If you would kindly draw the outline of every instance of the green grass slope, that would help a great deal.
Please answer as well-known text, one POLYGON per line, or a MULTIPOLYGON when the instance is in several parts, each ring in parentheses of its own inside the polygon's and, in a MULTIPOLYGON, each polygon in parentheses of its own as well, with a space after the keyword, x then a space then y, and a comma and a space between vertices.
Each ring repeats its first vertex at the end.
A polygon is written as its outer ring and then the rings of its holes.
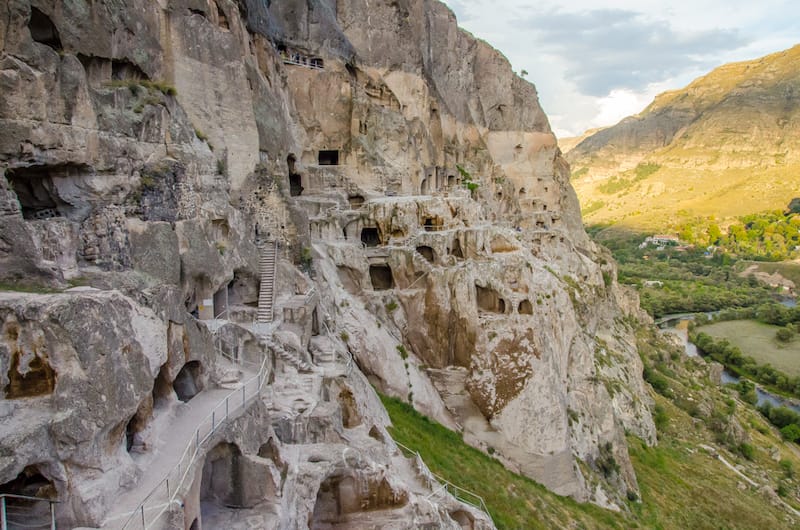
POLYGON ((573 184, 581 202, 587 223, 616 223, 636 229, 659 230, 685 219, 700 216, 723 218, 771 209, 783 208, 800 190, 800 109, 796 102, 800 94, 800 45, 788 50, 750 61, 725 65, 694 81, 683 89, 661 94, 641 113, 587 137, 567 153, 573 172, 573 184))
POLYGON ((708 368, 703 360, 683 357, 651 328, 641 328, 637 331, 641 354, 649 375, 661 394, 653 394, 656 401, 655 417, 659 432, 659 444, 651 448, 633 436, 628 438, 630 455, 640 484, 641 499, 631 498, 619 513, 555 495, 533 481, 509 471, 493 458, 465 444, 460 435, 421 415, 410 406, 398 400, 381 396, 393 424, 389 431, 397 441, 419 452, 433 472, 483 497, 498 529, 549 529, 553 528, 614 529, 711 529, 796 528, 800 518, 790 511, 800 505, 796 472, 800 472, 800 453, 795 446, 783 442, 776 431, 750 406, 739 400, 735 391, 718 387, 708 379, 708 368), (748 486, 742 477, 724 464, 723 459, 757 483, 758 487, 748 486))

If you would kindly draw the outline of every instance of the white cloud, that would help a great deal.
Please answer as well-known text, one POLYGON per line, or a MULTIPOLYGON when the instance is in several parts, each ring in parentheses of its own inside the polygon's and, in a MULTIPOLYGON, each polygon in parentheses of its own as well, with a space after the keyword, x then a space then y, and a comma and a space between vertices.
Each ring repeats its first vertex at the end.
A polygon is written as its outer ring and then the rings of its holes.
POLYGON ((506 55, 517 71, 524 69, 531 73, 527 78, 536 84, 542 105, 549 116, 554 130, 560 136, 579 134, 588 128, 611 125, 623 117, 640 112, 659 92, 684 86, 694 78, 725 62, 750 59, 791 47, 800 40, 800 4, 789 0, 762 0, 758 2, 739 0, 674 0, 667 8, 662 0, 608 0, 601 3, 588 0, 573 0, 567 4, 553 0, 504 0, 500 10, 497 0, 444 0, 456 12, 461 26, 490 43, 506 55))

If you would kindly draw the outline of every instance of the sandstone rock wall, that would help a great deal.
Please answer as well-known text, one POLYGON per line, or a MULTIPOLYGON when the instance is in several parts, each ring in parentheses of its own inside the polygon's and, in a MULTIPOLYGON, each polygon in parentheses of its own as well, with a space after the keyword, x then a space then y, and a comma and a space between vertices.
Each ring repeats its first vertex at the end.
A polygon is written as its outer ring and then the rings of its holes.
MULTIPOLYGON (((59 516, 66 524, 102 524, 116 495, 137 496, 157 441, 165 438, 179 398, 198 385, 211 391, 233 377, 219 348, 270 368, 269 394, 205 444, 183 491, 185 509, 168 511, 174 525, 190 527, 202 502, 227 502, 235 496, 247 512, 221 512, 220 528, 248 515, 262 517, 263 527, 301 528, 306 521, 368 523, 358 506, 389 511, 386 525, 414 519, 454 528, 458 503, 447 497, 427 505, 418 473, 396 459, 385 413, 367 381, 421 410, 555 491, 610 506, 636 484, 623 437, 626 429, 652 443, 654 432, 631 330, 623 316, 636 314, 636 303, 616 285, 614 263, 585 237, 568 171, 531 84, 515 76, 503 55, 459 29, 452 13, 439 2, 196 0, 152 2, 47 2, 12 0, 0 26, 0 131, 0 280, 14 288, 47 291, 85 283, 103 291, 54 294, 2 294, 4 337, 1 343, 9 418, 24 423, 23 409, 38 419, 20 433, 2 441, 12 455, 0 470, 0 483, 9 483, 32 464, 68 502, 59 516), (259 242, 279 241, 274 326, 253 326, 260 289, 259 242), (303 372, 329 354, 340 360, 354 356, 353 370, 330 377, 303 372), (620 465, 620 476, 602 478, 590 470, 607 445, 620 465), (214 478, 217 470, 225 476, 246 471, 251 486, 214 478), (114 388, 110 397, 82 382, 91 380, 114 388), (35 437, 38 441, 23 452, 9 449, 35 437), (65 429, 45 432, 53 416, 65 429), (92 421, 77 421, 87 407, 92 421), (130 442, 144 457, 125 451, 130 442)), ((470 514, 472 528, 489 524, 478 514, 470 514)))

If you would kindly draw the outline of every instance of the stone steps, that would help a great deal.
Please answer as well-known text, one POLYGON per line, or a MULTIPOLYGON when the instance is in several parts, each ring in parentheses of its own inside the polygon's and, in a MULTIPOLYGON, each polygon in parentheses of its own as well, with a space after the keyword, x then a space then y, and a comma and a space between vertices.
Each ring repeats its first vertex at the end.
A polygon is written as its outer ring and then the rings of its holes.
POLYGON ((274 319, 274 293, 277 259, 277 242, 268 241, 260 245, 259 266, 260 285, 259 294, 257 316, 258 323, 271 323, 274 319))

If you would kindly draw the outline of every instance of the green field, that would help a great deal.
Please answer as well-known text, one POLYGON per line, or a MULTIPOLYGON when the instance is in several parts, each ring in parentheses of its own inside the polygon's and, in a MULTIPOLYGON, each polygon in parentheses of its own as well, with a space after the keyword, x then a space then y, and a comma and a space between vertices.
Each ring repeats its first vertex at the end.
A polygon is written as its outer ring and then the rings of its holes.
POLYGON ((771 364, 774 368, 792 376, 800 375, 800 339, 795 339, 787 344, 782 344, 775 339, 775 334, 779 327, 750 320, 735 320, 716 323, 700 327, 698 331, 704 332, 716 339, 726 339, 733 345, 739 348, 744 355, 752 356, 759 364, 771 364))

